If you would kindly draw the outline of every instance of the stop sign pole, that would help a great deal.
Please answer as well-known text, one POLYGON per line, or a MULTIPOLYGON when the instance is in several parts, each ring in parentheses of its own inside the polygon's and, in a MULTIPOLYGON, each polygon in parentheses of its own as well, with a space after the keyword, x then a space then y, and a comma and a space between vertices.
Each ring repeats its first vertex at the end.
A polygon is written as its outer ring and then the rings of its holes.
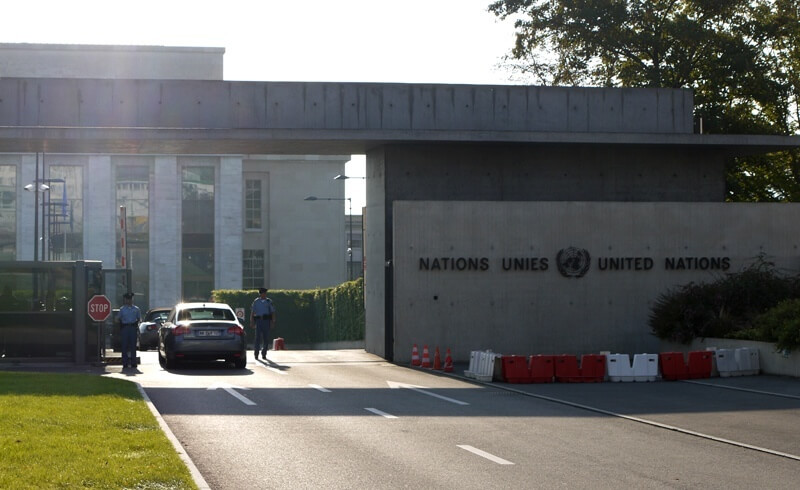
POLYGON ((95 295, 87 302, 87 313, 92 320, 96 322, 102 322, 107 319, 111 312, 111 303, 105 295, 95 295))

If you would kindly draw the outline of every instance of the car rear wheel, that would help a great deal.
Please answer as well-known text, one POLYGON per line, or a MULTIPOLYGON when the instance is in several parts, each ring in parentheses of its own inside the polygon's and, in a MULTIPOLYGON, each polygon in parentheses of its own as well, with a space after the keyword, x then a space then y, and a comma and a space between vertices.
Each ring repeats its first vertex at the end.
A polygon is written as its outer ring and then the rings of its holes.
POLYGON ((246 358, 238 358, 234 360, 234 365, 236 369, 245 369, 246 367, 247 362, 246 358))
POLYGON ((169 353, 165 351, 167 356, 162 356, 159 350, 159 363, 161 367, 168 370, 177 368, 177 360, 169 358, 169 353))

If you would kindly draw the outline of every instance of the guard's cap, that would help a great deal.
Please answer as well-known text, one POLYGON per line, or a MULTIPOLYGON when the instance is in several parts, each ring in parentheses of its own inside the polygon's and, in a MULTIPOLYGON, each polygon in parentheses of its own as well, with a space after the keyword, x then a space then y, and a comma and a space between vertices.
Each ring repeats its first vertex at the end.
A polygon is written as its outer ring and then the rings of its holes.
POLYGON ((132 299, 134 297, 134 293, 130 292, 126 293, 123 296, 124 299, 132 299))
POLYGON ((258 290, 260 295, 261 294, 268 292, 267 288, 262 287, 258 290))

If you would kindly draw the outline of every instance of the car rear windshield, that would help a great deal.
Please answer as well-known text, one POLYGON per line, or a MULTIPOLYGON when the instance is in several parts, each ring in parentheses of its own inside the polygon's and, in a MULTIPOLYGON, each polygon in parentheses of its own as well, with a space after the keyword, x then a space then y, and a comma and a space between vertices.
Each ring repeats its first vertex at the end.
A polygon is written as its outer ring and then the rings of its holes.
POLYGON ((232 311, 224 309, 214 308, 192 308, 180 312, 179 316, 179 320, 228 320, 235 321, 235 316, 232 311))
POLYGON ((156 312, 151 312, 148 316, 146 320, 149 321, 155 321, 159 319, 164 320, 167 318, 169 311, 160 311, 156 312))

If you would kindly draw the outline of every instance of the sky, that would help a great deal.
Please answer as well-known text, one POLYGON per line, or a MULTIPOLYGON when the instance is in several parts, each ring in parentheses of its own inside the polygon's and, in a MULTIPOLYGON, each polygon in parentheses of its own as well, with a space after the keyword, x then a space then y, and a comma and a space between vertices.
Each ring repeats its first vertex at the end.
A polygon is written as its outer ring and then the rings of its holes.
MULTIPOLYGON (((227 0, 222 2, 174 0, 28 0, 2 3, 3 25, 0 31, 0 43, 100 44, 217 47, 225 48, 224 79, 241 81, 300 81, 494 84, 511 84, 509 73, 498 66, 514 44, 513 21, 501 21, 486 10, 492 0, 227 0)), ((345 180, 347 198, 351 197, 354 214, 359 214, 364 203, 364 179, 345 180)), ((355 156, 344 171, 350 176, 365 176, 363 156, 355 156)))

